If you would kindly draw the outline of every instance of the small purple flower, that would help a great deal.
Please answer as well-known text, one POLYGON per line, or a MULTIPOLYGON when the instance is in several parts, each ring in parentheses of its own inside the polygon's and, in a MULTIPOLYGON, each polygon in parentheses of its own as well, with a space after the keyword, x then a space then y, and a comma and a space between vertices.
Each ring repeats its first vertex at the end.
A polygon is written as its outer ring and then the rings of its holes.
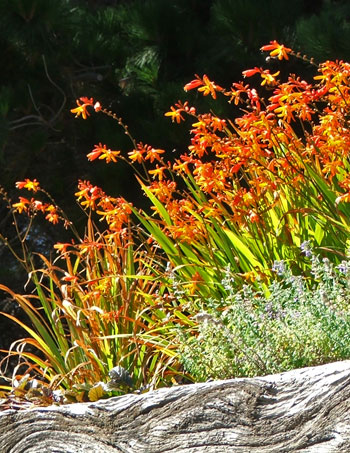
POLYGON ((304 241, 300 246, 301 252, 305 254, 306 257, 310 258, 312 255, 312 248, 310 242, 311 241, 304 241))
POLYGON ((337 268, 339 271, 341 273, 345 275, 349 274, 350 270, 350 263, 349 261, 345 261, 343 260, 337 267, 337 268))
POLYGON ((284 261, 275 261, 272 267, 272 271, 276 272, 278 276, 281 276, 285 274, 286 270, 285 264, 284 261))

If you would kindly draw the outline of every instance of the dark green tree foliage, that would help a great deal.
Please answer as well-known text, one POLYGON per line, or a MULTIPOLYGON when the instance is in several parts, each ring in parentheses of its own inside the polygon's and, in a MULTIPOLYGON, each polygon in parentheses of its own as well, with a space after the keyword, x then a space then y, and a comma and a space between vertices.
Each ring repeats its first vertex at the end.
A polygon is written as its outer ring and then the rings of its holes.
POLYGON ((297 43, 302 50, 313 56, 316 60, 321 61, 328 59, 343 59, 348 60, 350 56, 350 3, 345 1, 336 1, 326 0, 318 14, 313 14, 307 17, 302 17, 296 24, 295 31, 297 43))
MULTIPOLYGON (((76 121, 70 112, 79 96, 92 96, 124 118, 136 139, 180 154, 189 144, 188 127, 174 126, 163 115, 177 99, 196 99, 197 108, 211 99, 199 97, 194 93, 184 93, 182 87, 197 74, 206 73, 218 83, 228 87, 232 81, 242 79, 241 70, 264 63, 264 55, 259 55, 258 48, 274 38, 309 55, 346 58, 349 54, 348 24, 349 8, 347 1, 318 1, 316 10, 311 1, 261 0, 122 0, 117 1, 41 0, 1 0, 0 5, 0 44, 4 63, 0 76, 0 182, 11 194, 15 181, 36 177, 74 219, 85 218, 75 204, 73 195, 78 178, 89 179, 113 195, 122 195, 134 201, 137 196, 137 186, 130 171, 121 164, 108 166, 100 162, 89 163, 85 156, 99 140, 114 149, 129 150, 128 139, 116 123, 97 116, 91 121, 76 121)), ((215 102, 215 109, 218 114, 231 114, 226 102, 215 102)))
MULTIPOLYGON (((207 64, 208 70, 214 61, 222 72, 222 77, 228 82, 233 79, 231 73, 233 69, 238 77, 242 77, 239 73, 242 67, 256 66, 259 61, 258 49, 263 45, 274 39, 290 43, 293 36, 293 29, 296 21, 303 13, 303 0, 297 0, 292 3, 294 7, 290 8, 290 1, 286 0, 247 1, 241 0, 218 0, 213 4, 212 11, 211 27, 212 37, 216 36, 216 46, 210 48, 211 54, 207 64)), ((261 64, 264 58, 262 55, 260 60, 261 64)))
MULTIPOLYGON (((69 111, 78 96, 94 96, 118 112, 129 124, 136 137, 154 145, 180 149, 186 146, 185 129, 173 128, 163 114, 175 100, 185 97, 181 87, 196 74, 206 73, 220 84, 228 85, 233 80, 241 78, 241 70, 259 63, 258 47, 272 39, 280 39, 289 45, 308 46, 311 52, 325 47, 327 55, 341 48, 346 53, 347 39, 338 39, 347 29, 346 17, 348 6, 343 2, 326 2, 317 15, 310 17, 310 4, 304 0, 294 1, 292 9, 288 0, 249 0, 177 0, 170 2, 162 0, 98 1, 50 0, 3 0, 0 4, 1 23, 0 40, 5 65, 0 75, 1 86, 0 93, 0 175, 2 183, 10 189, 14 181, 26 177, 40 177, 41 183, 61 199, 75 184, 77 177, 97 177, 96 183, 106 181, 105 166, 87 164, 84 154, 91 149, 97 139, 122 148, 128 146, 123 133, 113 124, 98 119, 88 123, 74 121, 69 111)), ((118 188, 114 180, 115 191, 123 190, 124 180, 118 188)))

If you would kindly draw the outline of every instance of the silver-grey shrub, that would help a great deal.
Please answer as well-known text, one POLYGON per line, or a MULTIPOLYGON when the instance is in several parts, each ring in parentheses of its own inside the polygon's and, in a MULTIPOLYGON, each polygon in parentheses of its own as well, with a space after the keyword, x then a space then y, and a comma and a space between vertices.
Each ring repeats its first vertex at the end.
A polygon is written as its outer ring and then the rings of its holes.
POLYGON ((323 259, 313 253, 309 242, 302 243, 301 250, 309 261, 313 278, 312 283, 301 276, 294 276, 286 262, 275 262, 273 268, 276 278, 268 288, 256 290, 251 285, 246 285, 238 291, 229 266, 227 267, 223 285, 227 293, 226 297, 220 300, 212 299, 201 303, 202 310, 195 317, 198 329, 198 335, 182 332, 180 336, 180 356, 185 369, 198 381, 270 374, 296 368, 321 364, 350 358, 350 260, 344 260, 340 265, 334 266, 327 258, 323 259))

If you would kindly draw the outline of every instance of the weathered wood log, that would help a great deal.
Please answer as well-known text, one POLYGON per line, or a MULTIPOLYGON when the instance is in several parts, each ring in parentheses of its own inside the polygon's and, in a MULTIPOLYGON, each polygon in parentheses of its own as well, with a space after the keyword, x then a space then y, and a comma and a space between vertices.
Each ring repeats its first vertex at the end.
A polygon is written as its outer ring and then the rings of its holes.
POLYGON ((12 409, 0 412, 0 453, 113 453, 120 452, 155 453, 166 452, 207 453, 218 452, 270 453, 297 452, 302 453, 350 452, 350 360, 258 378, 219 381, 161 389, 141 395, 131 394, 97 402, 38 408, 17 411, 12 409))

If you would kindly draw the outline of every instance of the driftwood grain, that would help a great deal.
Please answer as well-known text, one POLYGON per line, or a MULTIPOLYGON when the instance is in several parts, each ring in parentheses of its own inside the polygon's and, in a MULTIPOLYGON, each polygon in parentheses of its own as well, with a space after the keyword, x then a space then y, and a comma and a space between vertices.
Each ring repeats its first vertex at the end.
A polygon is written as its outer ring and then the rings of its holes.
POLYGON ((257 378, 219 381, 161 389, 141 395, 131 394, 94 403, 86 403, 21 410, 7 410, 0 413, 0 453, 132 453, 200 453, 225 453, 268 453, 301 452, 305 453, 350 452, 350 360, 321 366, 294 370, 289 372, 257 378))

